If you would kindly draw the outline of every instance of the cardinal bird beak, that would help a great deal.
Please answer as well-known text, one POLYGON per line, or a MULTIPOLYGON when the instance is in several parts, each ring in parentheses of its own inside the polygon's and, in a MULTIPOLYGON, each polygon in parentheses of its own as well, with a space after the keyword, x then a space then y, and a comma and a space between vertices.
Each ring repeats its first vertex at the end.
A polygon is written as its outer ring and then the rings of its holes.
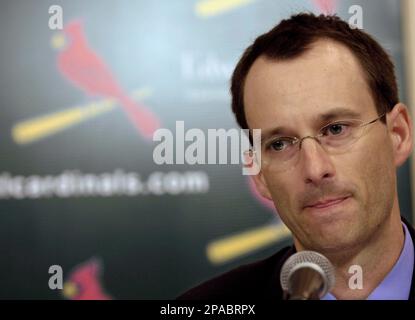
POLYGON ((68 299, 72 299, 73 298, 77 295, 79 294, 79 290, 77 286, 74 282, 68 281, 69 282, 65 282, 63 288, 63 296, 68 299))
POLYGON ((54 34, 51 39, 51 47, 58 50, 62 49, 65 45, 66 43, 66 39, 65 35, 61 32, 58 32, 54 34))

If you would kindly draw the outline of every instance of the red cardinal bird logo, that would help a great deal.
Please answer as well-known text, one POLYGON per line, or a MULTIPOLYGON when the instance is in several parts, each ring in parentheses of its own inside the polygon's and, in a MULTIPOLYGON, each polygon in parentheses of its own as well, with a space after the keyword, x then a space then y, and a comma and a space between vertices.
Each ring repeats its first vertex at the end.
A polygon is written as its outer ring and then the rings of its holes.
POLYGON ((105 293, 101 285, 99 277, 102 269, 102 264, 98 258, 92 258, 86 262, 76 267, 69 276, 69 280, 65 282, 63 290, 63 294, 65 298, 72 300, 109 300, 112 298, 105 293))
MULTIPOLYGON (((272 201, 265 198, 260 194, 251 175, 247 175, 248 182, 248 186, 251 193, 256 199, 258 201, 264 206, 271 210, 271 211, 275 212, 276 210, 272 201)), ((253 163, 254 165, 255 158, 254 154, 246 153, 244 155, 244 167, 249 171, 254 170, 253 163)))
POLYGON ((260 194, 257 188, 253 179, 249 175, 248 178, 248 186, 251 193, 258 202, 259 202, 265 207, 274 212, 276 211, 274 204, 272 201, 265 198, 260 194))
POLYGON ((65 26, 63 31, 66 37, 67 46, 57 55, 57 62, 58 68, 62 75, 74 85, 90 95, 96 95, 101 97, 115 99, 120 105, 140 134, 147 138, 152 139, 154 131, 158 129, 160 125, 158 118, 149 110, 133 101, 120 86, 104 61, 88 44, 85 34, 82 22, 78 20, 73 20, 65 26))
POLYGON ((336 9, 336 0, 313 0, 314 5, 318 8, 320 12, 327 15, 328 14, 334 14, 336 9))

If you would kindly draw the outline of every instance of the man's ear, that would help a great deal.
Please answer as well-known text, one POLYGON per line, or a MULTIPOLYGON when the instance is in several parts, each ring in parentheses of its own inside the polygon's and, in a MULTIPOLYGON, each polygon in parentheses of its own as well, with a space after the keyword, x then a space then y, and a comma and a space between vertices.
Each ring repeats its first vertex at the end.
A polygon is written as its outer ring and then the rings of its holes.
POLYGON ((413 129, 412 120, 410 116, 408 108, 402 103, 397 103, 394 107, 387 115, 387 123, 389 134, 391 138, 394 156, 395 166, 399 167, 406 161, 411 154, 413 146, 413 129))
POLYGON ((257 189, 260 194, 267 199, 272 201, 272 198, 270 193, 266 182, 264 178, 263 172, 261 169, 260 172, 256 175, 252 175, 251 178, 253 179, 257 189))

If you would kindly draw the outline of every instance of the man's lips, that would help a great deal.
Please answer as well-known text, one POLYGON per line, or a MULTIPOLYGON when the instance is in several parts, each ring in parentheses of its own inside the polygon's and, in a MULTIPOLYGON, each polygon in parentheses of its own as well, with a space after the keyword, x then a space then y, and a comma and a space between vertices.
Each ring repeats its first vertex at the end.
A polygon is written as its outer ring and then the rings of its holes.
POLYGON ((343 201, 348 198, 350 197, 348 196, 342 196, 344 197, 333 198, 320 201, 314 203, 310 205, 305 206, 304 208, 324 208, 332 206, 337 204, 343 201))

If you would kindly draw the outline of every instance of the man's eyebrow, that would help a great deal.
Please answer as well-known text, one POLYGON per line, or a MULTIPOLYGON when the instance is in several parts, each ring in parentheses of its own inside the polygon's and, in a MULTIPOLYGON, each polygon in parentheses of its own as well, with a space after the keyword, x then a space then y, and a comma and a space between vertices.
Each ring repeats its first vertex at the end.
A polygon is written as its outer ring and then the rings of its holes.
POLYGON ((335 120, 339 118, 346 118, 357 119, 361 117, 360 113, 346 108, 334 108, 322 114, 316 116, 316 120, 317 119, 323 122, 328 122, 332 120, 335 120))
POLYGON ((289 130, 289 129, 283 126, 281 126, 273 129, 267 130, 262 130, 261 134, 261 138, 263 141, 269 138, 270 137, 283 134, 287 135, 287 133, 289 130))
MULTIPOLYGON (((315 116, 315 119, 320 123, 325 123, 342 118, 354 119, 358 119, 362 116, 360 113, 347 108, 339 107, 338 108, 334 108, 328 111, 321 114, 315 116)), ((267 130, 262 130, 261 139, 265 140, 270 137, 282 134, 287 135, 291 135, 287 132, 293 131, 288 128, 284 126, 280 126, 275 128, 267 130)))

